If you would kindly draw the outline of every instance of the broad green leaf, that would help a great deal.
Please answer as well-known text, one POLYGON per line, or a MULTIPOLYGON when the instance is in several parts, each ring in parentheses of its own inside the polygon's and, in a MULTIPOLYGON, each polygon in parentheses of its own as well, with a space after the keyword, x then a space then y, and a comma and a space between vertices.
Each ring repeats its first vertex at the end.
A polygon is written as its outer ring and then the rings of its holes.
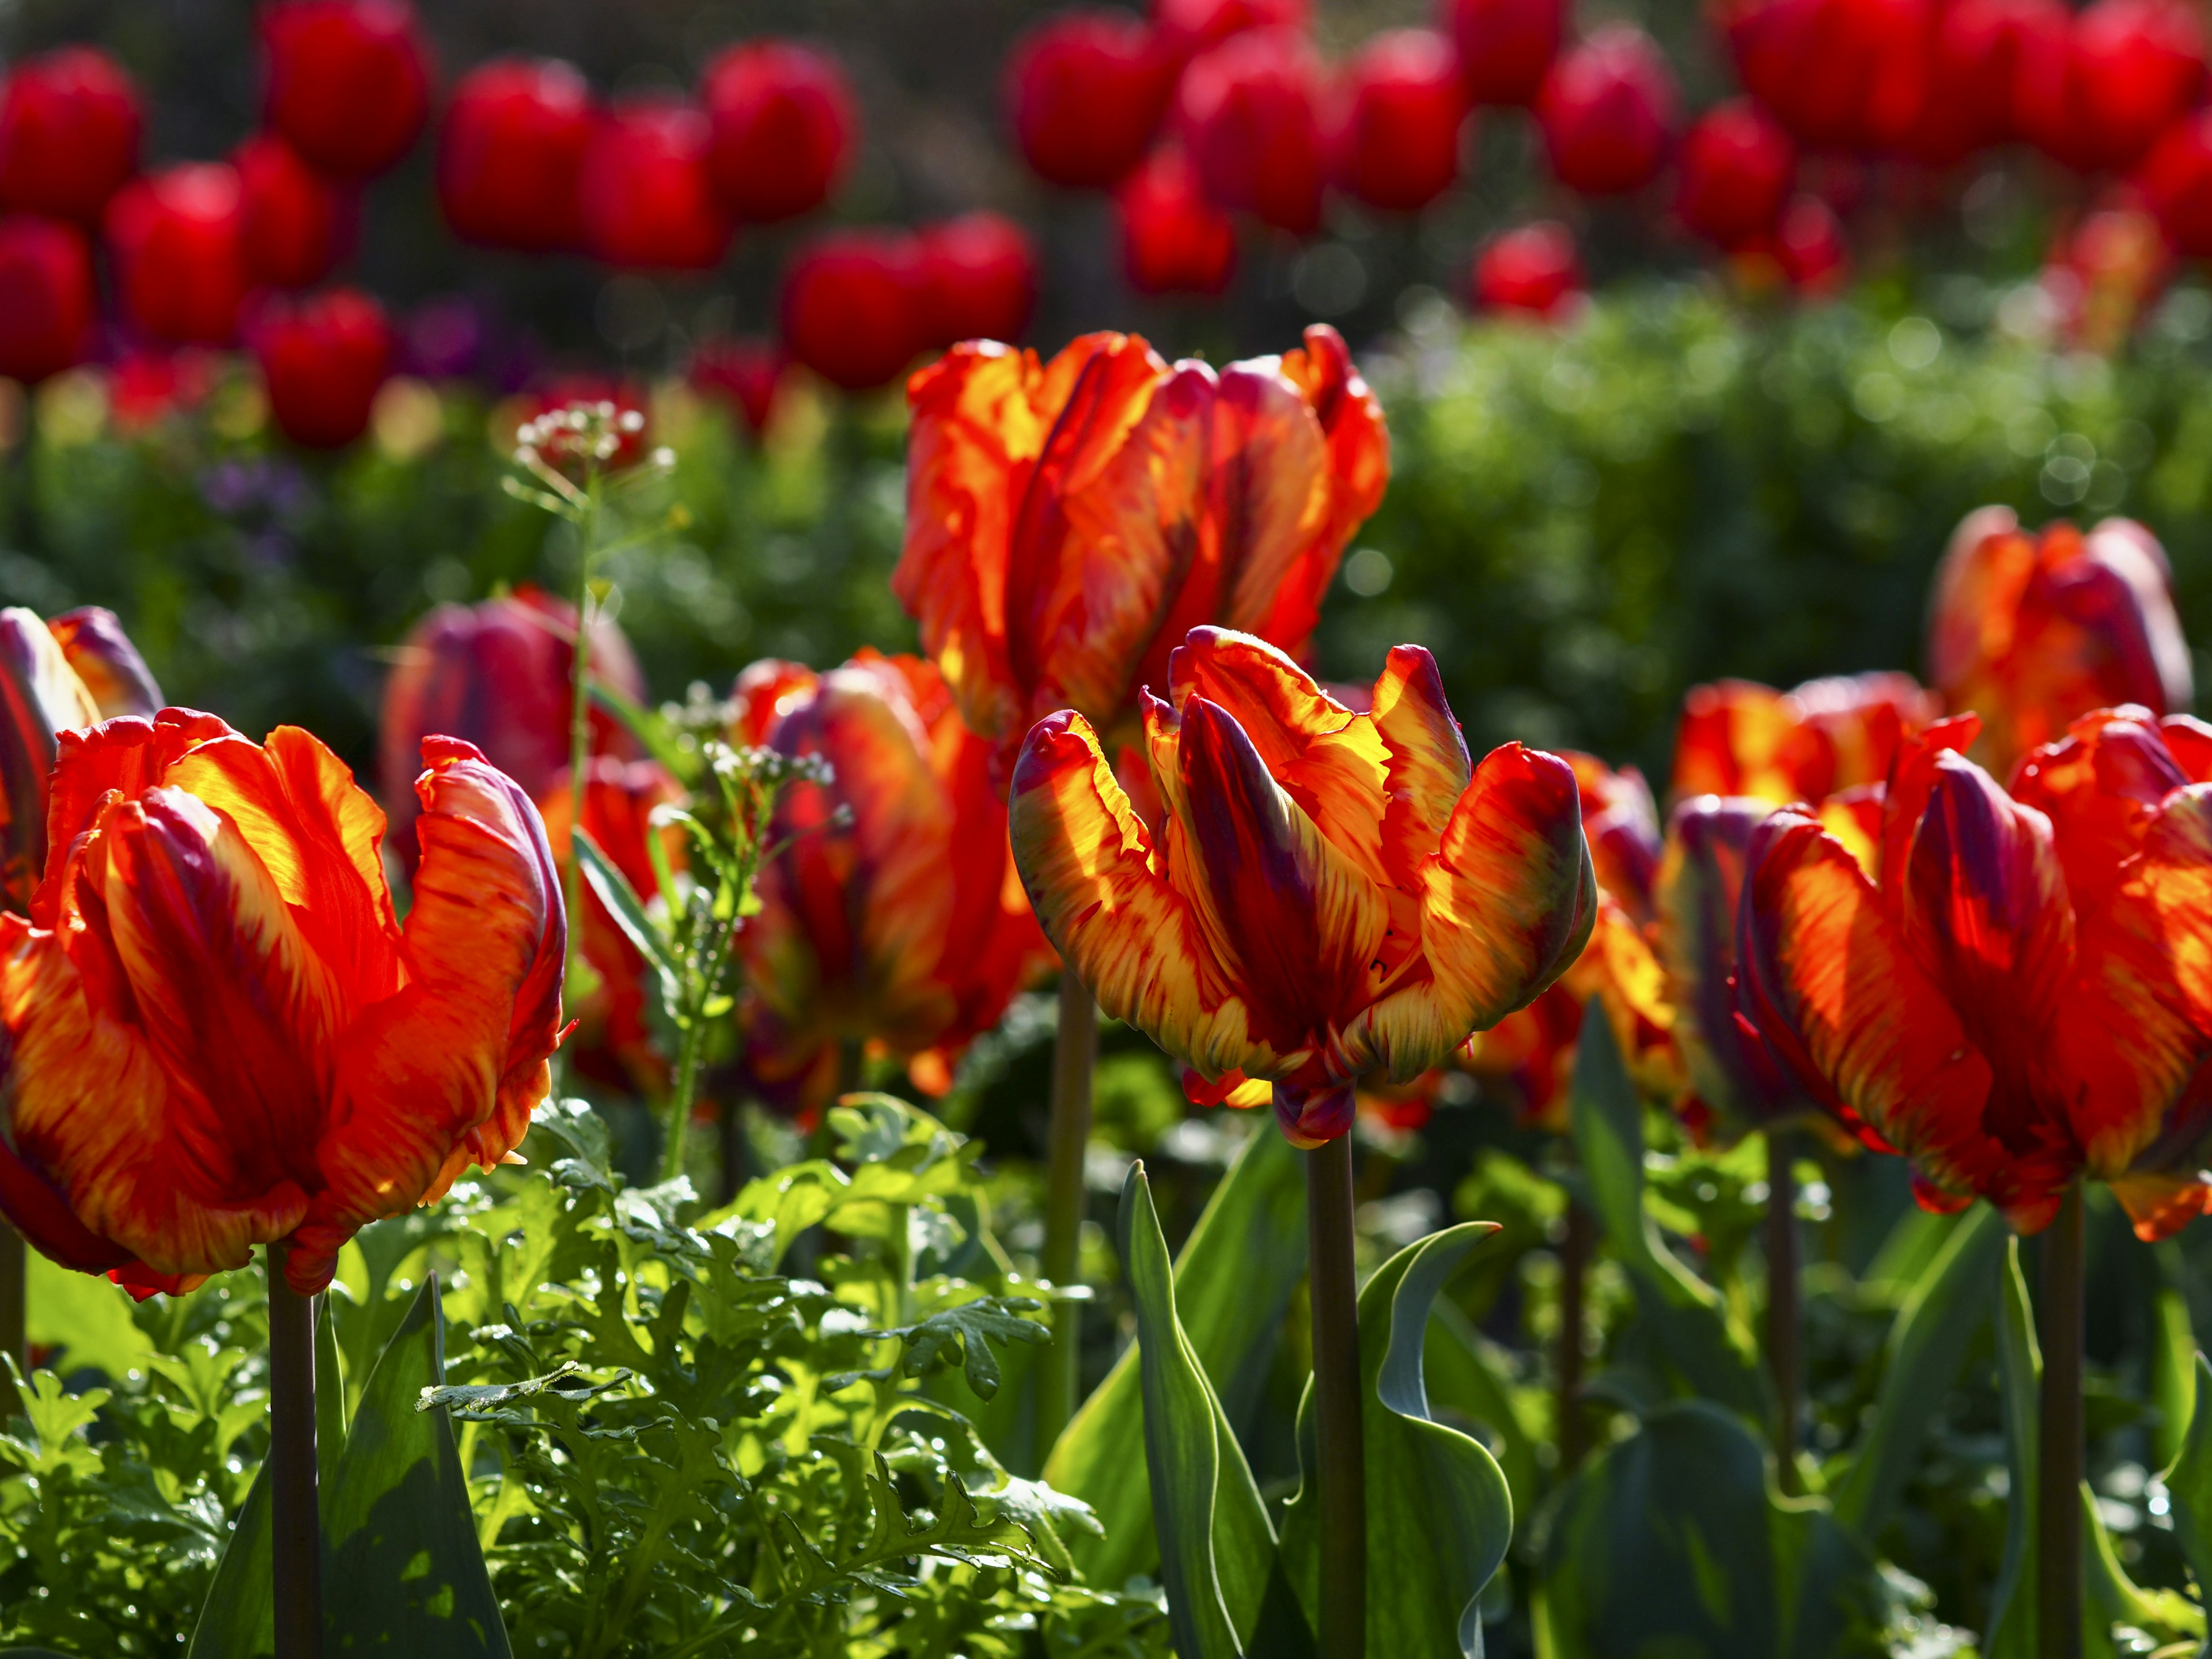
POLYGON ((597 845, 590 834, 580 826, 573 832, 581 872, 620 930, 653 970, 664 1015, 679 1006, 683 978, 660 928, 647 915, 644 904, 621 871, 597 845))
POLYGON ((2184 1289, 2188 1272, 2176 1240, 2167 1238, 2153 1248, 2161 1279, 2154 1299, 2150 1381, 2152 1398, 2159 1416, 2153 1426, 2154 1455, 2159 1468, 2169 1466, 2180 1454, 2195 1410, 2197 1349, 2184 1289))
POLYGON ((327 1490, 334 1480, 347 1435, 346 1394, 343 1364, 335 1329, 332 1304, 328 1292, 315 1298, 315 1393, 318 1479, 319 1488, 327 1490))
POLYGON ((1954 1381, 1995 1291, 2006 1231, 2001 1218, 1989 1206, 1979 1206, 1946 1234, 1899 1313, 1891 1333, 1875 1413, 1834 1495, 1835 1518, 1863 1540, 1870 1540, 1881 1534, 1922 1454, 1925 1432, 1933 1413, 1954 1381))
MULTIPOLYGON (((1499 1230, 1492 1224, 1474 1221, 1432 1235, 1398 1252, 1363 1286, 1358 1303, 1368 1545, 1366 1641, 1369 1653, 1396 1659, 1478 1659, 1482 1650, 1480 1601, 1512 1540, 1513 1506, 1505 1475, 1480 1443, 1431 1417, 1423 1370, 1431 1310, 1444 1284, 1478 1243, 1499 1230)), ((1328 1546, 1313 1492, 1313 1396, 1310 1383, 1300 1412, 1299 1441, 1306 1480, 1285 1514, 1282 1555, 1310 1617, 1316 1605, 1319 1577, 1330 1570, 1328 1546)))
MULTIPOLYGON (((1191 1348, 1231 1419, 1255 1398, 1276 1348, 1285 1310, 1305 1270, 1306 1248, 1304 1157, 1263 1125, 1248 1141, 1216 1189, 1175 1263, 1175 1299, 1191 1348)), ((1159 1559, 1146 1461, 1129 1455, 1143 1432, 1139 1342, 1126 1350, 1053 1446, 1042 1476, 1048 1485, 1090 1504, 1104 1529, 1103 1538, 1073 1540, 1072 1552, 1089 1582, 1116 1589, 1132 1577, 1153 1571, 1159 1559)))
POLYGON ((236 1518, 195 1626, 185 1659, 270 1659, 274 1653, 273 1579, 268 1468, 263 1464, 236 1518))
POLYGON ((2032 1659, 2037 1652, 2037 1611, 2030 1565, 2036 1535, 2037 1481, 2041 1363, 2027 1288, 2021 1267, 2018 1238, 2008 1237, 2001 1282, 1997 1349, 2009 1475, 2005 1538, 1998 1582, 1992 1593, 1984 1650, 1989 1659, 2032 1659))
POLYGON ((2179 1456, 2163 1477, 2172 1502, 2175 1535, 2191 1574, 2200 1586, 2212 1587, 2212 1366, 2200 1352, 2194 1361, 2194 1408, 2179 1456))
POLYGON ((1871 1291, 1886 1286, 1893 1287, 1901 1297, 1917 1287, 1966 1216, 1959 1212, 1938 1213, 1923 1209, 1916 1203, 1910 1206, 1892 1228, 1859 1280, 1863 1289, 1871 1291))
POLYGON ((2133 1583, 2122 1565, 2092 1489, 2085 1480, 2079 1490, 2083 1514, 2086 1579, 2085 1654, 2113 1652, 2112 1626, 2124 1625, 2152 1636, 2160 1645, 2183 1639, 2202 1640, 2206 1633, 2204 1612, 2180 1593, 2166 1589, 2147 1589, 2133 1583))
POLYGON ((27 1332, 33 1348, 58 1347, 62 1351, 53 1367, 64 1376, 88 1367, 118 1380, 132 1370, 143 1368, 155 1345, 131 1318, 133 1304, 128 1292, 105 1278, 64 1268, 36 1250, 27 1251, 27 1332))
POLYGON ((1487 1431, 1492 1450, 1507 1480, 1516 1515, 1533 1514, 1543 1480, 1537 1448, 1547 1433, 1547 1423, 1516 1394, 1504 1352, 1473 1328, 1457 1306, 1441 1299, 1431 1314, 1424 1349, 1425 1373, 1431 1406, 1458 1413, 1487 1431))

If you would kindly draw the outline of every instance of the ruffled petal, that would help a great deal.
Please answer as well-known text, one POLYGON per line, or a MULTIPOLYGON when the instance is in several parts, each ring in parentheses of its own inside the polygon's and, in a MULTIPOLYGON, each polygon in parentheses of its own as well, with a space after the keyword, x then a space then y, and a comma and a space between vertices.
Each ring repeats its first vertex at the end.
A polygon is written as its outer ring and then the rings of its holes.
MULTIPOLYGON (((47 824, 47 874, 53 875, 67 858, 73 840, 91 826, 111 791, 130 798, 162 783, 170 767, 202 743, 240 735, 216 716, 172 707, 150 718, 122 716, 86 730, 64 732, 58 740, 57 758, 50 786, 47 824)), ((43 926, 52 925, 51 911, 42 899, 33 905, 33 917, 43 926)))
POLYGON ((48 779, 57 757, 57 732, 93 724, 99 717, 94 701, 45 623, 27 609, 11 607, 0 611, 0 899, 19 913, 27 911, 46 862, 48 779))
POLYGON ((1583 828, 1599 884, 1641 924, 1650 921, 1662 844, 1655 803, 1641 772, 1633 767, 1615 770, 1592 755, 1567 750, 1560 756, 1574 769, 1579 791, 1583 828))
POLYGON ((1713 684, 1694 686, 1686 694, 1674 758, 1673 792, 1677 799, 1704 794, 1756 797, 1778 805, 1820 799, 1835 787, 1837 764, 1833 742, 1824 730, 1808 723, 1795 699, 1772 688, 1748 681, 1724 680, 1713 684))
MULTIPOLYGON (((1332 489, 1327 542, 1334 556, 1340 554, 1359 526, 1379 507, 1389 480, 1389 440, 1382 405, 1355 368, 1342 337, 1327 324, 1315 324, 1304 330, 1304 347, 1285 354, 1279 363, 1281 374, 1301 391, 1322 428, 1328 448, 1332 489)), ((1303 639, 1311 630, 1326 585, 1318 590, 1287 582, 1273 614, 1261 630, 1267 637, 1280 640, 1303 639)))
POLYGON ((139 653, 112 611, 95 606, 76 609, 52 618, 47 626, 94 702, 99 720, 125 715, 153 716, 167 702, 139 653))
POLYGON ((1350 1132, 1357 1119, 1357 1092, 1354 1085, 1346 1081, 1310 1088, 1284 1083, 1273 1085, 1273 1096, 1277 1122, 1289 1144, 1302 1150, 1313 1150, 1350 1132))
POLYGON ((2166 795, 2190 781, 2147 709, 2138 707, 2098 711, 2075 721, 2064 739, 2029 751, 2017 767, 2008 792, 2017 802, 2043 812, 2051 823, 2056 848, 2076 911, 2086 916, 2104 905, 2120 884, 2123 864, 2139 849, 2144 834, 2166 795))
POLYGON ((1447 703, 1439 672, 1430 652, 1417 645, 1393 647, 1372 690, 1370 709, 1373 724, 1384 745, 1388 796, 1382 840, 1386 866, 1394 882, 1418 889, 1425 861, 1438 845, 1472 775, 1472 765, 1461 730, 1447 703))
POLYGON ((738 675, 732 694, 732 714, 729 727, 730 742, 739 746, 762 746, 769 744, 779 718, 813 692, 819 677, 806 665, 775 659, 764 659, 749 665, 738 675))

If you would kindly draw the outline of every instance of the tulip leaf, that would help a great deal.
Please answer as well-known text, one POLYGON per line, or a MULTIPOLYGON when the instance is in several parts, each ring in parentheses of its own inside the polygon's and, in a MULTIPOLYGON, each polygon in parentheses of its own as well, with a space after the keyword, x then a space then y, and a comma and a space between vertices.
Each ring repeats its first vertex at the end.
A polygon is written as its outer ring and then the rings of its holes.
POLYGON ((1543 1482, 1536 1449, 1547 1433, 1547 1425, 1524 1402, 1528 1391, 1510 1380, 1510 1357, 1474 1328, 1459 1309, 1449 1301, 1439 1300, 1431 1316, 1424 1347, 1424 1370, 1431 1403, 1461 1415, 1486 1431, 1484 1437, 1507 1480, 1516 1515, 1533 1514, 1543 1482))
POLYGON ((595 672, 591 678, 588 691, 592 705, 605 713, 637 740, 645 752, 678 778, 685 775, 688 759, 672 741, 666 724, 653 713, 632 700, 595 672))
POLYGON ((1997 1351, 2008 1469, 2006 1528, 1998 1581, 1991 1596, 1984 1650, 1989 1659, 2028 1659, 2037 1652, 2037 1611, 2030 1566, 2036 1533, 2041 1363, 2027 1285, 2021 1267, 2018 1239, 2008 1236, 2001 1276, 1997 1351))
POLYGON ((653 970, 659 986, 661 1010, 669 1014, 680 1005, 682 976, 661 930, 653 921, 627 878, 580 825, 572 830, 581 872, 619 929, 653 970))
MULTIPOLYGON (((1232 1420, 1255 1399, 1276 1349, 1285 1311, 1304 1271, 1307 1250, 1304 1158, 1265 1126, 1249 1137, 1206 1206, 1175 1263, 1174 1297, 1190 1347, 1232 1420)), ((1100 1518, 1104 1536, 1072 1540, 1071 1551, 1089 1582, 1115 1587, 1156 1568, 1158 1559, 1146 1461, 1128 1455, 1142 1433, 1141 1341, 1126 1349, 1099 1387, 1086 1400, 1050 1451, 1042 1478, 1053 1488, 1084 1500, 1100 1518)))
POLYGON ((2197 1394, 2197 1348, 2184 1289, 2189 1273, 2177 1240, 2168 1238, 2154 1246, 2154 1256, 2161 1277, 2154 1296, 2150 1374, 2152 1399, 2159 1414, 2153 1429, 2154 1460, 2160 1468, 2172 1464, 2180 1454, 2193 1419, 2197 1394))
POLYGON ((2212 1587, 2212 1366, 2200 1352, 2194 1360, 2195 1405, 2179 1455, 2164 1477, 2172 1504, 2175 1535, 2191 1572, 2200 1586, 2212 1587))
POLYGON ((268 1468, 264 1462, 250 1488, 219 1562, 187 1650, 186 1659, 269 1659, 274 1653, 273 1578, 268 1468))
POLYGON ((342 1358, 336 1334, 331 1298, 327 1291, 315 1298, 315 1393, 318 1478, 320 1489, 329 1490, 334 1480, 348 1434, 345 1382, 342 1358))
MULTIPOLYGON (((1399 1659, 1478 1659, 1482 1652, 1480 1600, 1510 1547, 1513 1528, 1513 1499, 1504 1474, 1482 1443, 1431 1417, 1425 1383, 1425 1353, 1432 1310, 1445 1283, 1477 1244, 1500 1230, 1493 1224, 1473 1221, 1433 1234, 1396 1253, 1363 1287, 1358 1302, 1368 1540, 1366 1636, 1369 1653, 1399 1659)), ((1304 1481, 1285 1516, 1283 1556, 1302 1602, 1311 1617, 1322 1575, 1329 1570, 1328 1547, 1314 1491, 1314 1398, 1310 1383, 1300 1409, 1298 1435, 1304 1481)))

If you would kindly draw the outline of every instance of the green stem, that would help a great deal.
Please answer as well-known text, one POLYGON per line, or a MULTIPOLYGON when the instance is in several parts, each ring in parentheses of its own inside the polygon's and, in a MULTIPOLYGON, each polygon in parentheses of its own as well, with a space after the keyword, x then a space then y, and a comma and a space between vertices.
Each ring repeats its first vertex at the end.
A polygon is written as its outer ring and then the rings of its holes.
POLYGON ((679 1047, 678 1060, 668 1102, 661 1177, 664 1182, 672 1181, 684 1172, 688 1128, 695 1092, 705 1019, 696 1012, 684 1027, 679 1047))
POLYGON ((1767 1292, 1765 1329, 1767 1355, 1776 1402, 1774 1443, 1781 1490, 1792 1495, 1799 1491, 1796 1462, 1802 1395, 1802 1353, 1799 1303, 1799 1261, 1794 1171, 1795 1134, 1777 1125, 1767 1131, 1768 1194, 1765 1235, 1767 1292))
MULTIPOLYGON (((1097 1051, 1097 1006, 1094 997, 1071 968, 1062 969, 1054 1063, 1047 1177, 1045 1231, 1041 1267, 1043 1277, 1056 1286, 1073 1286, 1079 1279, 1081 1229, 1085 1207, 1085 1161, 1091 1125, 1092 1081, 1097 1051)), ((1074 1412, 1079 1389, 1080 1302, 1062 1298, 1054 1304, 1053 1338, 1038 1374, 1036 1447, 1041 1464, 1074 1412)))
POLYGON ((2085 1587, 2081 1486, 2086 1456, 2082 1386, 2085 1310, 2085 1224, 2081 1187, 2078 1182, 2068 1189, 2057 1218, 2043 1235, 2039 1333, 2042 1355, 2037 1510, 2038 1546, 2036 1578, 2039 1659, 2081 1659, 2085 1587))
MULTIPOLYGON (((570 739, 569 811, 570 834, 561 872, 567 932, 562 980, 564 993, 572 981, 581 943, 582 871, 576 831, 581 828, 586 798, 589 750, 592 576, 599 520, 600 488, 595 468, 586 480, 586 502, 579 523, 580 566, 575 601, 576 619, 572 653, 572 696, 570 739)), ((564 1058, 562 1067, 564 1085, 571 1072, 564 1058)))
POLYGON ((322 1649, 321 1548, 317 1475, 313 1302, 290 1288, 283 1272, 289 1246, 280 1243, 267 1247, 270 1427, 269 1464, 272 1520, 272 1571, 276 1659, 319 1659, 322 1649))
POLYGON ((26 1378, 30 1374, 27 1328, 27 1257, 24 1240, 5 1221, 0 1221, 0 1353, 12 1357, 26 1378))
POLYGON ((1366 1534, 1362 1390, 1354 1255, 1353 1166, 1348 1133, 1312 1150, 1308 1158, 1310 1278, 1318 1455, 1320 1523, 1329 1560, 1319 1583, 1319 1651, 1329 1659, 1362 1659, 1365 1647, 1366 1534))
POLYGON ((1559 1261, 1559 1316, 1555 1364, 1555 1433, 1562 1475, 1573 1470, 1587 1449, 1586 1415, 1583 1401, 1588 1273, 1595 1243, 1594 1217, 1570 1195, 1567 1204, 1559 1261))

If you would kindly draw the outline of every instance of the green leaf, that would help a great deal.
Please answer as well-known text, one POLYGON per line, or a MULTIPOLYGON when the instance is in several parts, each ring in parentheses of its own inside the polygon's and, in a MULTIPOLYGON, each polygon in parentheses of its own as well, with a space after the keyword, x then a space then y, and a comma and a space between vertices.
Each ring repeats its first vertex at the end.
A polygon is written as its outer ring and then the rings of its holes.
POLYGON ((1018 1522, 1004 1515, 982 1516, 957 1475, 948 1475, 937 1517, 927 1526, 915 1528, 898 1502, 891 1469, 881 1454, 876 1455, 874 1470, 865 1478, 872 1508, 872 1531, 853 1554, 835 1562, 806 1539, 788 1512, 778 1511, 772 1525, 786 1553, 791 1593, 799 1600, 821 1603, 842 1579, 857 1579, 878 1588, 895 1588, 902 1575, 886 1585, 872 1571, 909 1558, 935 1556, 970 1565, 1010 1560, 1043 1571, 1048 1565, 1035 1553, 1029 1534, 1018 1522))
POLYGON ((2030 1566, 2036 1533, 2038 1447, 2041 1364, 2027 1285, 2020 1266, 2019 1239, 2008 1236, 2001 1282, 1997 1349, 2008 1473, 2005 1536, 1998 1582, 1991 1595, 1984 1650, 1989 1659, 2032 1659, 2037 1652, 2037 1611, 2030 1566))
POLYGON ((2194 1361, 2195 1406, 2179 1456, 2163 1477, 2172 1502, 2175 1535, 2190 1571, 2200 1586, 2212 1587, 2212 1366, 2200 1352, 2194 1361))
POLYGON ((1869 1542, 1881 1534, 1922 1454, 1928 1424, 1957 1376, 1992 1298, 2007 1231, 1996 1212, 1984 1205, 1949 1231, 1900 1310, 1891 1332, 1875 1411, 1834 1494, 1834 1515, 1845 1528, 1869 1542))
MULTIPOLYGON (((1187 1340, 1231 1419, 1256 1399, 1278 1346, 1285 1314, 1304 1271, 1307 1249, 1304 1159, 1281 1136, 1263 1127, 1250 1136, 1214 1192, 1175 1263, 1174 1293, 1187 1340)), ((1115 1588, 1158 1564, 1146 1460, 1128 1455, 1143 1431, 1139 1343, 1131 1345, 1074 1416, 1051 1450, 1042 1476, 1049 1486, 1088 1503, 1103 1527, 1103 1537, 1072 1540, 1073 1555, 1090 1582, 1115 1588)))
POLYGON ((263 1464, 238 1515, 195 1626, 185 1659, 267 1659, 274 1654, 273 1577, 268 1468, 263 1464))
POLYGON ((592 705, 605 713, 634 737, 647 753, 676 776, 684 777, 693 762, 674 742, 665 723, 655 713, 637 703, 594 673, 588 689, 592 705))
POLYGON ((1533 1513, 1544 1485, 1537 1448, 1546 1438, 1548 1425, 1527 1404, 1528 1392, 1510 1382, 1510 1360, 1502 1349, 1476 1331, 1453 1303, 1441 1299, 1431 1314, 1424 1349, 1425 1374, 1431 1404, 1458 1413, 1487 1431, 1486 1442, 1506 1478, 1516 1516, 1533 1513))
POLYGON ((671 1013, 681 1005, 683 977, 665 936, 647 914, 645 907, 621 870, 610 860, 586 830, 579 826, 574 830, 574 840, 582 874, 622 932, 645 959, 657 980, 663 1013, 671 1013))
POLYGON ((314 1353, 318 1482, 320 1488, 327 1489, 334 1480, 348 1434, 345 1382, 330 1295, 326 1292, 315 1299, 314 1353))
MULTIPOLYGON (((1480 1242, 1499 1231, 1494 1224, 1473 1221, 1436 1233, 1398 1252, 1363 1286, 1358 1303, 1368 1545, 1366 1638, 1369 1653, 1396 1659, 1478 1659, 1482 1651, 1480 1599, 1509 1548, 1513 1531, 1513 1502, 1504 1474, 1480 1442, 1432 1419, 1423 1365, 1431 1314, 1443 1285, 1480 1242)), ((1310 1615, 1317 1602, 1318 1579, 1329 1567, 1313 1478, 1313 1393, 1310 1383, 1300 1413, 1298 1433, 1305 1480, 1285 1515, 1282 1555, 1310 1615)))
POLYGON ((1034 1297, 987 1296, 934 1312, 917 1324, 866 1333, 872 1339, 896 1338, 905 1345, 901 1369, 907 1376, 919 1376, 958 1362, 969 1387, 987 1401, 997 1393, 1000 1383, 1000 1367, 991 1349, 994 1341, 1002 1346, 1018 1341, 1037 1346, 1049 1340, 1049 1328, 1020 1315, 1042 1310, 1045 1304, 1034 1297))
POLYGON ((155 1346, 131 1318, 132 1301, 128 1292, 106 1278, 64 1267, 34 1249, 26 1252, 27 1337, 33 1348, 58 1347, 61 1352, 53 1369, 64 1376, 85 1368, 95 1369, 117 1380, 143 1366, 155 1346))
POLYGON ((2197 1349, 2184 1290, 2189 1273, 2176 1239, 2163 1240, 2153 1249, 2161 1278, 2154 1299, 2150 1383, 2153 1401, 2159 1413, 2153 1428, 2154 1462, 2162 1468, 2172 1463, 2180 1453, 2195 1412, 2197 1349))

